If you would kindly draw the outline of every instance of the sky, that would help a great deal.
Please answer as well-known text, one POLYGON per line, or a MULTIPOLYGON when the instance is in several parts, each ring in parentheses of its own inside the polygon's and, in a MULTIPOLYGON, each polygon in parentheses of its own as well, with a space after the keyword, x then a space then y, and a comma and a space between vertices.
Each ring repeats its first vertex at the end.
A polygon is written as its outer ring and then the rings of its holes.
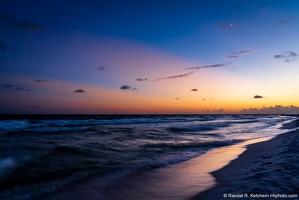
POLYGON ((299 0, 293 0, 158 0, 106 0, 71 0, 0 0, 0 114, 170 114, 189 113, 193 114, 246 113, 270 114, 275 113, 299 114, 299 0))

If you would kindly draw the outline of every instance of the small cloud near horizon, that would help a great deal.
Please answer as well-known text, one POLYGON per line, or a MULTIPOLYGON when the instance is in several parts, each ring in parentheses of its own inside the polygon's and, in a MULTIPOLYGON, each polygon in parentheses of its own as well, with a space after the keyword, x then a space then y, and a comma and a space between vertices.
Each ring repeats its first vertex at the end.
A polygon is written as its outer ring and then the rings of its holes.
POLYGON ((195 89, 192 89, 190 90, 195 92, 199 90, 197 89, 193 88, 195 89))
POLYGON ((85 93, 85 90, 81 89, 78 89, 73 92, 77 93, 85 93))
POLYGON ((212 112, 216 113, 220 113, 218 114, 222 113, 225 113, 225 110, 221 108, 218 110, 212 112))
POLYGON ((299 112, 299 107, 292 105, 286 106, 278 105, 273 106, 261 108, 254 108, 244 109, 240 111, 240 113, 249 114, 298 114, 299 112))
POLYGON ((258 95, 256 95, 252 98, 256 99, 260 99, 265 97, 258 95))

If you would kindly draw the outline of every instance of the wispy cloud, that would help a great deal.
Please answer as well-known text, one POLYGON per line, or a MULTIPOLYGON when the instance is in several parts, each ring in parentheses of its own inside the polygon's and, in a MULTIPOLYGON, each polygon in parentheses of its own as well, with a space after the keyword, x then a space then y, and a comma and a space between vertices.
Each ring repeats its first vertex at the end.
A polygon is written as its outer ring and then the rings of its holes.
POLYGON ((38 31, 42 31, 44 29, 43 26, 37 23, 29 21, 23 21, 21 22, 15 22, 13 25, 17 28, 21 29, 22 30, 26 30, 30 31, 33 30, 38 31))
POLYGON ((43 79, 35 79, 35 82, 49 82, 49 80, 43 79))
POLYGON ((280 20, 276 22, 278 25, 284 25, 288 24, 292 22, 292 18, 288 17, 290 18, 285 18, 280 20))
POLYGON ((85 93, 85 90, 81 89, 78 89, 73 92, 77 93, 85 93))
POLYGON ((194 67, 184 68, 187 70, 198 70, 206 68, 215 68, 224 67, 228 65, 229 64, 215 64, 213 65, 206 65, 194 67))
POLYGON ((225 59, 230 60, 236 59, 243 56, 248 55, 253 53, 255 51, 249 50, 239 50, 241 51, 231 52, 226 56, 225 55, 225 59))
POLYGON ((264 97, 260 95, 256 95, 252 98, 257 99, 259 99, 264 98, 264 97))
POLYGON ((298 56, 298 54, 296 52, 292 51, 285 51, 287 52, 282 52, 284 53, 274 55, 274 59, 282 59, 286 62, 290 62, 296 60, 298 56))
POLYGON ((1 87, 3 91, 27 91, 25 92, 29 91, 30 91, 30 90, 27 85, 10 84, 1 84, 1 87))
POLYGON ((217 25, 219 26, 217 27, 224 28, 225 29, 238 27, 238 24, 234 23, 219 22, 217 25))
POLYGON ((170 76, 162 78, 157 79, 154 81, 159 81, 167 79, 171 79, 184 78, 194 73, 195 72, 191 72, 183 74, 182 74, 170 76))
POLYGON ((27 20, 23 21, 19 21, 17 20, 13 17, 8 15, 2 14, 0 14, 0 21, 4 22, 11 25, 12 26, 18 29, 27 31, 27 30, 31 31, 32 30, 36 31, 40 31, 44 29, 44 27, 40 24, 27 20))
POLYGON ((106 67, 101 65, 102 66, 100 66, 95 69, 102 71, 106 70, 106 67))

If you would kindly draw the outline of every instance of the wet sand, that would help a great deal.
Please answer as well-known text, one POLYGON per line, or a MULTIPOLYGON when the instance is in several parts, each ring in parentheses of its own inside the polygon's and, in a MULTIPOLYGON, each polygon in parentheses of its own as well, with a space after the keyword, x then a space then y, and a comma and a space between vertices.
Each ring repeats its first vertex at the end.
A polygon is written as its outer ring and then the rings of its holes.
POLYGON ((213 149, 201 156, 184 162, 153 170, 139 174, 137 174, 110 188, 106 192, 106 197, 113 200, 120 199, 128 200, 132 199, 143 200, 176 200, 189 199, 196 195, 197 193, 208 189, 216 185, 215 178, 208 173, 219 169, 225 166, 232 160, 236 158, 244 151, 246 146, 253 143, 265 141, 271 139, 271 137, 262 138, 256 139, 229 146, 213 149))
MULTIPOLYGON (((226 198, 241 199, 246 198, 246 194, 251 199, 286 199, 286 194, 289 199, 299 199, 299 179, 298 175, 299 167, 299 129, 279 135, 271 140, 265 142, 249 145, 247 149, 239 158, 234 160, 222 169, 215 171, 211 173, 216 180, 217 184, 212 188, 196 195, 190 199, 195 200, 205 199, 204 200, 224 199, 226 198)), ((293 122, 285 125, 282 128, 289 129, 298 127, 299 121, 297 120, 293 122)))

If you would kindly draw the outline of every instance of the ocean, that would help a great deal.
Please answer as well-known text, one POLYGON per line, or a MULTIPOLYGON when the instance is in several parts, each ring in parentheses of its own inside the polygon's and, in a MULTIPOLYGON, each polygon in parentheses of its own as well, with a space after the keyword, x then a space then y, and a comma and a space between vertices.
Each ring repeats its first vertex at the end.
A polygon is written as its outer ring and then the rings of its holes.
POLYGON ((202 155, 210 149, 234 144, 245 140, 276 135, 289 131, 281 129, 281 125, 296 119, 292 116, 268 115, 1 115, 0 120, 0 199, 20 200, 35 199, 81 181, 87 180, 92 177, 96 177, 104 179, 110 177, 109 181, 102 185, 103 189, 127 176, 156 168, 160 168, 197 157, 202 155))

